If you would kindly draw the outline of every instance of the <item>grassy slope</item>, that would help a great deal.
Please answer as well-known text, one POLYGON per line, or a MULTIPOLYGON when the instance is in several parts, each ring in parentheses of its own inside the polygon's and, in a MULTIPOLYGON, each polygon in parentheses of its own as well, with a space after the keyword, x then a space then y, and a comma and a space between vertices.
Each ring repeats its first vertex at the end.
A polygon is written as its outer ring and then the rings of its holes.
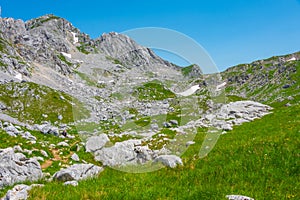
POLYGON ((222 135, 213 151, 205 158, 200 160, 196 158, 205 134, 200 131, 196 137, 196 144, 191 146, 184 156, 184 166, 173 169, 169 169, 165 168, 151 173, 139 174, 133 174, 125 173, 108 168, 97 178, 80 182, 78 187, 62 187, 62 183, 54 182, 48 183, 45 187, 33 189, 30 194, 30 199, 139 199, 225 199, 225 195, 232 194, 241 194, 250 196, 256 199, 299 199, 299 182, 297 176, 299 172, 299 140, 300 105, 296 105, 292 107, 283 107, 284 101, 281 104, 277 103, 276 108, 273 113, 251 123, 246 123, 237 127, 232 131, 222 135))
MULTIPOLYGON (((299 83, 300 73, 300 61, 285 62, 281 68, 278 64, 274 66, 271 64, 261 64, 260 66, 256 64, 245 64, 239 65, 235 67, 230 68, 222 73, 223 79, 231 78, 235 81, 229 82, 226 88, 227 92, 234 95, 241 95, 242 90, 246 94, 247 98, 264 103, 270 103, 275 102, 278 97, 282 97, 285 98, 292 95, 300 93, 300 87, 299 83), (242 77, 246 75, 250 75, 250 78, 242 84, 236 82, 234 77, 242 77), (282 87, 287 84, 292 86, 284 90, 282 87), (252 80, 255 77, 264 77, 259 80, 256 79, 252 80), (261 80, 268 80, 262 83, 261 80), (294 72, 288 72, 293 70, 297 70, 294 72), (283 72, 279 73, 280 68, 283 72)), ((270 60, 274 59, 276 58, 270 58, 270 60)))
POLYGON ((28 82, 25 83, 9 83, 0 85, 0 101, 4 103, 8 108, 5 112, 9 115, 16 118, 21 121, 31 123, 29 124, 39 123, 44 120, 52 122, 52 123, 59 120, 57 118, 60 113, 63 116, 62 123, 68 123, 73 121, 74 116, 73 109, 80 111, 75 114, 78 119, 90 116, 88 112, 79 101, 64 93, 59 91, 54 90, 48 87, 35 84, 36 83, 28 82), (46 118, 42 117, 42 114, 46 114, 49 116, 46 118), (76 103, 73 107, 72 103, 76 103))

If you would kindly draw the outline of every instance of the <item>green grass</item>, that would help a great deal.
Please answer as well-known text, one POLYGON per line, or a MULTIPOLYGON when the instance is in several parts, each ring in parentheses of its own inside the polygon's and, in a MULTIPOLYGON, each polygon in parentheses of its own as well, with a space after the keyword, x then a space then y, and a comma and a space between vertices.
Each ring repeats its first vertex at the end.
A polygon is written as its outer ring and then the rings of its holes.
POLYGON ((66 57, 61 54, 60 54, 56 56, 58 57, 58 58, 69 66, 70 66, 74 65, 66 59, 66 57))
POLYGON ((4 52, 5 54, 6 50, 6 41, 2 38, 0 38, 0 52, 4 52))
POLYGON ((106 56, 106 59, 112 61, 112 63, 122 65, 124 64, 119 60, 115 58, 109 57, 111 56, 106 56))
POLYGON ((268 115, 259 120, 239 126, 235 127, 233 131, 221 136, 215 147, 209 155, 202 159, 196 159, 205 134, 200 130, 195 139, 196 144, 192 145, 183 156, 184 166, 173 169, 166 168, 150 173, 136 174, 126 173, 107 168, 96 178, 80 182, 78 187, 63 187, 62 183, 56 182, 47 183, 45 187, 33 189, 30 193, 30 199, 53 199, 57 200, 62 199, 199 199, 203 200, 220 199, 225 199, 225 195, 232 194, 240 194, 252 197, 256 199, 299 199, 299 189, 300 184, 298 180, 299 172, 299 138, 300 106, 287 107, 277 104, 273 114, 268 115))
POLYGON ((193 68, 194 65, 192 65, 182 68, 181 69, 182 73, 184 76, 188 76, 191 72, 193 68))
POLYGON ((89 117, 89 113, 83 106, 79 101, 64 93, 53 89, 30 82, 25 83, 9 83, 0 85, 0 101, 4 103, 8 108, 5 112, 9 115, 16 118, 20 121, 29 123, 30 124, 41 123, 41 121, 49 121, 53 123, 58 120, 58 116, 59 114, 63 116, 62 123, 68 123, 74 121, 74 116, 78 119, 89 117), (46 118, 41 115, 43 114, 49 115, 46 118), (77 110, 76 115, 72 111, 77 110), (65 99, 61 99, 62 96, 65 99), (76 105, 72 105, 73 102, 76 105))
POLYGON ((54 19, 61 19, 58 17, 53 15, 49 15, 45 18, 43 17, 39 17, 41 18, 36 19, 35 23, 29 28, 31 29, 36 28, 40 26, 46 22, 47 22, 54 19))
POLYGON ((84 45, 82 45, 80 46, 75 47, 79 50, 77 51, 80 51, 82 53, 87 54, 91 53, 90 52, 86 50, 84 45))
POLYGON ((145 101, 162 100, 170 98, 175 98, 176 96, 173 92, 166 88, 159 82, 147 82, 149 83, 145 83, 144 85, 137 88, 136 89, 133 94, 133 95, 137 96, 138 100, 145 101))

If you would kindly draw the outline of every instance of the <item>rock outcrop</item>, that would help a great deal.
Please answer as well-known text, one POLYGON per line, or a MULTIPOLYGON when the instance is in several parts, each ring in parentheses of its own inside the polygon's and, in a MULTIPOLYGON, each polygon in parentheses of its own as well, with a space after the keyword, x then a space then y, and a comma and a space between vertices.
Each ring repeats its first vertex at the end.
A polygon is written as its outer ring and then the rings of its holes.
POLYGON ((88 138, 86 144, 86 152, 96 152, 98 150, 102 149, 105 145, 106 143, 110 141, 107 135, 105 134, 101 134, 98 136, 93 136, 88 138))
POLYGON ((8 190, 8 191, 4 197, 0 200, 26 200, 28 197, 28 192, 34 187, 42 187, 45 185, 38 184, 34 184, 29 186, 24 184, 20 184, 15 186, 10 190, 8 190))
POLYGON ((53 176, 54 179, 57 180, 65 182, 68 181, 77 181, 85 179, 96 176, 97 175, 104 170, 102 169, 104 168, 91 164, 75 164, 65 169, 63 169, 55 173, 53 176))
POLYGON ((31 181, 35 181, 41 178, 42 178, 42 172, 41 167, 38 161, 34 158, 26 158, 25 154, 19 153, 15 153, 13 149, 12 148, 8 148, 6 149, 0 149, 0 188, 1 188, 5 186, 11 185, 15 183, 22 182, 27 180, 31 181))

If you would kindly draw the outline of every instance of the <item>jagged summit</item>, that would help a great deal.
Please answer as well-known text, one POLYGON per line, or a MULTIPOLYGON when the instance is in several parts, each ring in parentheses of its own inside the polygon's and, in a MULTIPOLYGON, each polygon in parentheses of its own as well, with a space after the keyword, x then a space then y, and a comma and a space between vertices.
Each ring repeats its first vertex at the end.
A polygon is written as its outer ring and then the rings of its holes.
POLYGON ((172 66, 172 64, 164 60, 159 57, 150 49, 142 46, 138 44, 132 39, 125 35, 114 32, 111 32, 107 34, 105 32, 102 36, 95 41, 98 49, 110 56, 118 59, 124 64, 131 67, 138 66, 144 66, 163 65, 172 66))
MULTIPOLYGON (((109 60, 115 60, 113 64, 117 63, 128 68, 139 67, 144 70, 153 70, 153 67, 170 68, 170 67, 179 71, 175 66, 157 56, 153 51, 138 44, 133 40, 127 36, 113 32, 105 34, 94 40, 88 35, 82 32, 65 19, 52 14, 48 14, 25 22, 21 20, 17 20, 10 18, 0 18, 1 55, 0 59, 2 71, 14 76, 19 73, 26 76, 30 76, 34 70, 36 64, 40 64, 51 68, 65 75, 70 74, 83 63, 74 58, 75 54, 81 53, 86 55, 91 53, 97 55, 101 58, 105 57, 109 60)), ((76 56, 80 58, 83 56, 76 56)))

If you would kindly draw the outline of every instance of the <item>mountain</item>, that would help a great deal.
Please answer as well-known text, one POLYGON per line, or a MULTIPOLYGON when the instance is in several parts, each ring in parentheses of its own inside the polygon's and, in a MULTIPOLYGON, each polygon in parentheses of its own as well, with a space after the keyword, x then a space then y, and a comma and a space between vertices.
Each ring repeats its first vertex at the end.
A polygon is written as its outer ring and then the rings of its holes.
POLYGON ((250 99, 261 102, 270 103, 282 100, 290 96, 296 96, 300 94, 300 87, 299 83, 300 73, 300 52, 295 53, 282 56, 275 56, 267 59, 255 61, 249 64, 242 64, 229 68, 221 73, 223 78, 227 82, 226 91, 228 94, 235 95, 239 96, 243 98, 250 99))
POLYGON ((195 64, 181 68, 160 58, 150 49, 140 45, 126 35, 112 32, 94 39, 82 32, 65 19, 52 15, 47 15, 24 22, 10 18, 0 18, 0 136, 2 141, 0 145, 0 197, 5 195, 5 199, 120 199, 221 199, 225 197, 251 199, 245 195, 261 199, 281 199, 297 197, 297 166, 298 148, 300 86, 299 82, 300 60, 300 52, 282 56, 278 56, 232 67, 218 74, 203 74, 199 66, 195 64), (229 195, 232 192, 246 193, 238 195, 229 195), (124 174, 115 170, 131 173, 124 174))

